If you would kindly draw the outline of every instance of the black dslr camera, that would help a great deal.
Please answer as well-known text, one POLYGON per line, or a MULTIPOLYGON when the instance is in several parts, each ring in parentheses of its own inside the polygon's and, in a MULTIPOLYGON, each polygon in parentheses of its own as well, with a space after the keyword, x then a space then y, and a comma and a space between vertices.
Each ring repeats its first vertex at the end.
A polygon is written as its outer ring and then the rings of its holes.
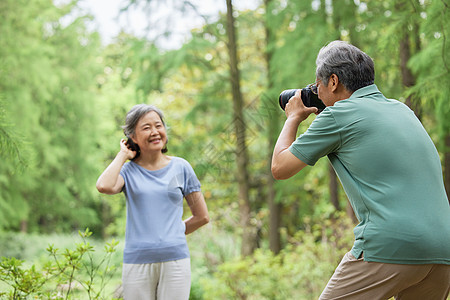
MULTIPOLYGON (((301 90, 301 98, 305 106, 310 107, 317 107, 319 114, 326 107, 322 101, 318 98, 317 91, 317 87, 310 84, 306 87, 301 90)), ((279 97, 279 104, 282 110, 285 110, 285 107, 291 97, 293 97, 298 89, 290 89, 282 91, 279 97)))

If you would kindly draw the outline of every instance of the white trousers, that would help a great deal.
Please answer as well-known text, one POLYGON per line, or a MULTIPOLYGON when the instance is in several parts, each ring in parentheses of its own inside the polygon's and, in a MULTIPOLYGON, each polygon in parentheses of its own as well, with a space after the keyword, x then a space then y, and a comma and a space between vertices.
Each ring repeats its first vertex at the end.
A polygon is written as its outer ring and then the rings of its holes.
POLYGON ((123 264, 122 281, 123 286, 124 300, 189 300, 191 281, 190 258, 183 259, 159 263, 143 264, 123 264))

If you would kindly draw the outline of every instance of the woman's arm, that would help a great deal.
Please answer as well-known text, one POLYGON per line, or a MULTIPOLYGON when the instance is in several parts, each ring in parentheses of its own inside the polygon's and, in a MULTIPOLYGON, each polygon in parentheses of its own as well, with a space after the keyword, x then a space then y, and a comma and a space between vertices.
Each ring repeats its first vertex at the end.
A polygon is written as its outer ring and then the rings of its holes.
POLYGON ((127 148, 126 140, 122 139, 120 145, 121 149, 109 166, 105 170, 100 176, 97 181, 96 186, 99 192, 106 194, 115 194, 120 193, 124 185, 124 180, 120 173, 121 168, 128 159, 132 159, 136 153, 127 148))
POLYGON ((185 220, 186 228, 185 235, 189 234, 193 232, 202 226, 209 222, 209 215, 206 203, 203 195, 201 191, 196 192, 192 192, 186 196, 186 200, 191 210, 192 216, 185 220))

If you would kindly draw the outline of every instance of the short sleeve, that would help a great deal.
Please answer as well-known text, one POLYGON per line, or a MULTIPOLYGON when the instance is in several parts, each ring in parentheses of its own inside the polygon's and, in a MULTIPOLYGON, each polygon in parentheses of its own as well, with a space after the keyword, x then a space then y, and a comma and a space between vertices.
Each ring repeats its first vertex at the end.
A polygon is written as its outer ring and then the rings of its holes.
POLYGON ((334 152, 338 150, 341 144, 341 130, 336 121, 331 110, 330 109, 326 109, 320 113, 312 123, 305 133, 299 136, 289 148, 289 151, 306 164, 313 165, 322 157, 334 152))
POLYGON ((183 165, 184 171, 184 183, 183 194, 184 196, 188 195, 193 192, 196 192, 201 190, 201 185, 192 167, 188 162, 184 160, 184 167, 183 165))
POLYGON ((126 188, 127 176, 129 172, 129 161, 122 166, 122 167, 119 174, 124 178, 124 182, 125 182, 123 186, 121 191, 125 193, 126 193, 126 188))
POLYGON ((129 163, 125 163, 122 167, 119 174, 123 177, 125 178, 126 176, 127 168, 128 170, 127 165, 129 163))

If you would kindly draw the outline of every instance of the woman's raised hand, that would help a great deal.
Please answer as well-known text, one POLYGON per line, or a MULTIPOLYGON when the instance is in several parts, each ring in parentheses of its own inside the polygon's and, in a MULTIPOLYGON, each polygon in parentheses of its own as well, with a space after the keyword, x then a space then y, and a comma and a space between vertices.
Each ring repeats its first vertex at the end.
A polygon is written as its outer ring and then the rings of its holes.
POLYGON ((127 158, 131 160, 132 159, 137 155, 136 151, 131 150, 130 146, 128 145, 127 140, 123 139, 121 139, 120 146, 120 152, 121 152, 126 155, 127 158))

